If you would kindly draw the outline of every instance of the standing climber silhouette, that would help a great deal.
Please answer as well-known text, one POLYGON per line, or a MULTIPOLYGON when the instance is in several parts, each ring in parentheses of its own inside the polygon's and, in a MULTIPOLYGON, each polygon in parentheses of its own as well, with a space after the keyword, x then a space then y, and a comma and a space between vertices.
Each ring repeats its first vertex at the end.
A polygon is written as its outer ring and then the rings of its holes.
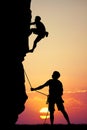
POLYGON ((50 121, 52 126, 54 122, 54 118, 55 104, 56 104, 59 111, 61 111, 68 124, 70 124, 70 121, 67 113, 64 106, 64 100, 62 99, 63 91, 63 86, 61 81, 57 79, 60 77, 60 73, 58 71, 54 71, 52 75, 52 79, 50 79, 46 82, 38 87, 34 88, 31 88, 31 91, 38 90, 43 88, 47 86, 49 86, 49 90, 48 103, 48 107, 50 114, 50 121))
POLYGON ((31 28, 29 34, 30 35, 33 33, 37 35, 36 40, 35 38, 33 46, 31 50, 29 50, 29 52, 33 52, 36 47, 38 42, 43 38, 46 36, 47 38, 49 33, 46 31, 45 25, 41 22, 41 17, 40 16, 36 16, 35 19, 35 21, 29 24, 31 25, 35 25, 37 27, 35 28, 31 28))

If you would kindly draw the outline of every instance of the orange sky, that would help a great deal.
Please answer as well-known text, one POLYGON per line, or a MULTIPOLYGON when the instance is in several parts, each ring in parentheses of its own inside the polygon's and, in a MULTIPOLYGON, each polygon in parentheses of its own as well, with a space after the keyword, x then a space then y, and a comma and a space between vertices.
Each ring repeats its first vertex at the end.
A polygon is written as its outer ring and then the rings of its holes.
MULTIPOLYGON (((24 61, 23 62, 24 68, 27 74, 32 85, 32 87, 36 87, 51 78, 51 75, 54 70, 58 70, 61 74, 60 80, 63 82, 64 88, 64 94, 65 104, 66 108, 69 113, 72 122, 75 123, 87 123, 87 111, 86 113, 87 107, 86 103, 87 93, 87 1, 85 0, 32 0, 31 4, 32 16, 32 21, 33 21, 36 15, 40 15, 42 19, 42 21, 45 25, 48 32, 49 32, 49 37, 45 38, 38 43, 37 47, 33 53, 27 53, 27 54, 24 61)), ((36 92, 30 92, 30 86, 28 82, 26 76, 25 78, 26 91, 29 95, 29 98, 26 103, 26 108, 25 110, 20 116, 18 123, 29 124, 36 124, 45 122, 40 118, 40 109, 46 106, 47 106, 46 101, 46 97, 36 92)), ((55 123, 66 123, 66 122, 60 113, 59 111, 58 115, 55 111, 56 114, 55 119, 55 123)), ((36 36, 32 34, 29 38, 29 47, 32 48, 33 42, 36 36)), ((47 89, 44 89, 40 91, 44 92, 42 93, 47 93, 47 89)), ((48 124, 49 123, 49 119, 47 119, 48 124)))
MULTIPOLYGON (((64 93, 64 96, 63 97, 65 102, 64 104, 67 112, 68 112, 70 119, 71 123, 74 124, 87 124, 87 100, 86 102, 87 98, 87 92, 79 92, 75 93, 64 93)), ((17 124, 41 124, 46 123, 50 124, 50 122, 49 118, 45 120, 46 119, 41 119, 40 116, 41 115, 40 110, 45 107, 49 107, 48 106, 46 103, 46 98, 45 96, 40 94, 37 92, 33 92, 29 93, 29 98, 26 103, 26 107, 25 111, 22 114, 21 113, 17 122, 17 124)), ((56 109, 55 114, 55 118, 54 123, 57 124, 67 124, 67 123, 63 116, 61 112, 57 110, 57 107, 56 109)), ((41 92, 43 92, 42 90, 41 92)))

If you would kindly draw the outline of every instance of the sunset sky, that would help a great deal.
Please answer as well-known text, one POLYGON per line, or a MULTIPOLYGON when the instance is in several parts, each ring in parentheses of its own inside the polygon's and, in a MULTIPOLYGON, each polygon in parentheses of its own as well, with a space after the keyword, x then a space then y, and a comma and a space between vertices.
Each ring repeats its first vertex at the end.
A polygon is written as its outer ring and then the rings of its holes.
MULTIPOLYGON (((28 96, 28 100, 27 100, 25 105, 25 109, 23 113, 19 115, 19 118, 17 122, 19 124, 43 124, 45 120, 40 118, 41 115, 40 110, 43 108, 48 106, 46 103, 46 99, 47 99, 46 95, 44 95, 35 91, 31 92, 30 90, 30 86, 29 81, 30 81, 32 87, 36 87, 42 84, 50 78, 51 78, 52 72, 55 70, 59 71, 61 74, 60 80, 62 81, 64 89, 64 93, 63 97, 65 101, 65 107, 69 115, 71 122, 72 123, 76 124, 83 123, 87 124, 87 0, 32 0, 31 3, 32 16, 32 20, 31 21, 33 22, 36 15, 42 16, 41 17, 41 21, 45 24, 46 28, 46 29, 49 33, 49 36, 43 39, 37 44, 37 48, 35 49, 33 53, 27 53, 23 63, 25 71, 28 77, 28 79, 25 77, 26 92, 28 96)), ((55 124, 57 124, 61 123, 66 124, 66 122, 64 118, 60 112, 56 109, 55 114, 55 124)), ((33 42, 36 36, 36 35, 32 34, 29 38, 29 45, 30 49, 32 48, 33 42)), ((43 88, 45 89, 39 90, 39 91, 43 93, 48 94, 48 88, 43 88)), ((50 123, 49 118, 46 121, 46 123, 50 123)))

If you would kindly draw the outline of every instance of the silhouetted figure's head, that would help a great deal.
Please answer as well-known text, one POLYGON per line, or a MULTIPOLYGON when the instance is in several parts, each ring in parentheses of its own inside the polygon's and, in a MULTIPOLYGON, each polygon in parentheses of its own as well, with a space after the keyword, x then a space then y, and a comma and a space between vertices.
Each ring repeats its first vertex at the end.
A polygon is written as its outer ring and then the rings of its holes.
POLYGON ((39 22, 41 19, 41 17, 40 16, 36 16, 35 18, 35 22, 39 22))
POLYGON ((58 79, 60 77, 60 73, 58 71, 54 71, 52 75, 53 80, 54 79, 58 79))

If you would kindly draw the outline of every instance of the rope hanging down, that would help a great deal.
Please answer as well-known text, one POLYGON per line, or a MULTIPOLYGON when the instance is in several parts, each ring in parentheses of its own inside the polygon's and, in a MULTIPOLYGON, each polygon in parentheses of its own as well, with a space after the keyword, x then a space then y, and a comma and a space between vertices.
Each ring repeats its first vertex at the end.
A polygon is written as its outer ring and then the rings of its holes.
MULTIPOLYGON (((30 88, 32 88, 32 86, 31 84, 30 81, 24 69, 24 73, 25 73, 26 77, 30 86, 30 88)), ((48 97, 48 95, 45 94, 45 93, 43 93, 36 90, 35 91, 48 97)), ((46 117, 44 121, 44 125, 46 123, 46 119, 47 119, 48 111, 47 111, 46 117)), ((47 101, 46 104, 48 104, 48 100, 47 101)), ((47 98, 48 99, 48 98, 47 98)))

